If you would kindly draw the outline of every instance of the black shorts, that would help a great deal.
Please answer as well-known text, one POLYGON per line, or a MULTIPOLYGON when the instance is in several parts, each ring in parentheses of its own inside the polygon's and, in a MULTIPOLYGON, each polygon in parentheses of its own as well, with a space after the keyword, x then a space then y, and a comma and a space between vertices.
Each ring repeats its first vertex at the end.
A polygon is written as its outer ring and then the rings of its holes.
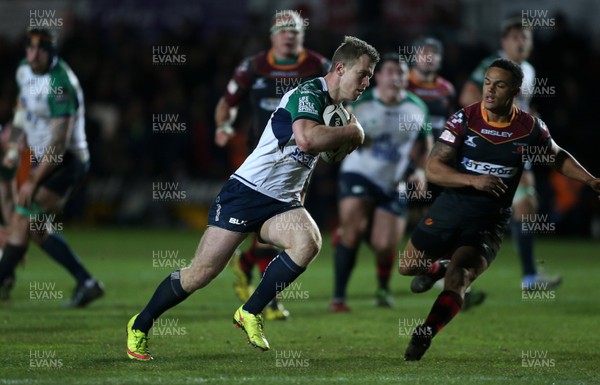
POLYGON ((338 199, 342 199, 348 197, 357 197, 371 200, 375 202, 376 207, 380 208, 400 217, 405 216, 407 209, 407 203, 406 199, 402 199, 398 191, 391 193, 387 193, 382 189, 360 174, 346 172, 339 175, 338 183, 339 191, 338 199))
POLYGON ((208 216, 208 225, 218 227, 235 232, 244 233, 259 232, 264 222, 276 215, 290 210, 303 207, 300 202, 282 202, 267 196, 248 187, 235 178, 231 178, 225 184, 211 205, 208 216))
MULTIPOLYGON (((62 161, 54 170, 40 181, 39 186, 42 186, 62 197, 66 197, 76 188, 82 183, 89 169, 89 161, 84 162, 67 150, 63 156, 62 161)), ((32 164, 32 168, 36 167, 35 163, 32 164)))
POLYGON ((411 237, 412 244, 418 249, 435 258, 440 258, 462 246, 471 246, 477 248, 486 259, 489 265, 493 262, 502 242, 510 217, 510 212, 499 214, 474 213, 467 209, 461 210, 460 206, 441 195, 434 203, 418 224, 411 237))

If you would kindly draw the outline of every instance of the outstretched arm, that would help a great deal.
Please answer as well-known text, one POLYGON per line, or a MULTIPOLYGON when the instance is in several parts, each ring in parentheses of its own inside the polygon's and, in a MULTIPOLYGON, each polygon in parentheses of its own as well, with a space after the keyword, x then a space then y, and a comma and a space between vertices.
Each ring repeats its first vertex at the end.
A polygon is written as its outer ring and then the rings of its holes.
POLYGON ((576 180, 585 184, 592 188, 596 192, 600 193, 600 178, 596 178, 591 174, 568 152, 559 146, 552 139, 551 146, 551 152, 555 157, 555 161, 551 168, 572 179, 576 180))

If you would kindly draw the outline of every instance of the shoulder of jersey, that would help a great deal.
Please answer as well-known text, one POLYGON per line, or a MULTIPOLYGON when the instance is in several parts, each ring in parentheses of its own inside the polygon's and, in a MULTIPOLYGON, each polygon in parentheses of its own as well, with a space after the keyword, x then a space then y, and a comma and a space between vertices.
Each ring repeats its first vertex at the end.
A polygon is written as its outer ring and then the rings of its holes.
POLYGON ((64 75, 64 79, 68 79, 68 72, 72 70, 70 68, 69 66, 66 62, 61 59, 58 59, 57 63, 51 68, 49 73, 53 76, 59 77, 63 77, 64 75))
POLYGON ((268 51, 261 51, 256 54, 252 56, 245 58, 242 62, 246 61, 250 64, 251 64, 252 69, 257 69, 266 66, 271 67, 271 66, 268 60, 268 51))
POLYGON ((461 110, 466 118, 465 120, 468 122, 475 118, 480 117, 482 118, 481 109, 481 102, 476 102, 472 104, 467 106, 466 106, 461 110))
POLYGON ((486 68, 495 60, 500 58, 501 57, 497 54, 495 53, 493 54, 488 56, 483 59, 480 63, 481 66, 485 66, 486 68))
POLYGON ((406 99, 422 108, 422 109, 427 110, 428 110, 427 106, 423 100, 413 92, 407 90, 406 93, 406 99))
POLYGON ((304 94, 312 93, 313 94, 321 94, 326 92, 322 90, 321 83, 319 79, 320 78, 315 78, 308 81, 306 81, 300 84, 297 88, 297 92, 304 94))
POLYGON ((521 64, 521 68, 525 71, 531 71, 535 72, 535 69, 531 63, 527 61, 523 61, 521 64))
POLYGON ((20 61, 16 71, 16 75, 17 77, 21 77, 24 76, 25 72, 28 67, 28 63, 26 59, 25 58, 20 61))
POLYGON ((440 76, 438 76, 438 80, 441 88, 445 90, 447 93, 448 94, 454 94, 455 92, 455 90, 453 84, 448 80, 440 76))
POLYGON ((308 58, 312 60, 315 60, 319 62, 327 61, 327 59, 322 55, 315 51, 308 49, 306 49, 307 57, 308 58))
POLYGON ((531 130, 535 124, 539 124, 541 127, 542 123, 545 127, 545 124, 539 119, 534 118, 532 115, 524 111, 517 107, 517 115, 515 121, 516 122, 522 125, 531 130))

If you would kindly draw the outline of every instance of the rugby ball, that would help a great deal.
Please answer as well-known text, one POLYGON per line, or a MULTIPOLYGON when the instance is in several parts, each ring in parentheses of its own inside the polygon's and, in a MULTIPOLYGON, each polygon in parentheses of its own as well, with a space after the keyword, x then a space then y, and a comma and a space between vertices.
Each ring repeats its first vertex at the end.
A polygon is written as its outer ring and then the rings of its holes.
MULTIPOLYGON (((332 127, 338 127, 347 125, 350 118, 349 113, 340 105, 328 105, 323 113, 323 118, 325 125, 332 127)), ((325 151, 320 153, 320 157, 325 161, 329 163, 337 163, 343 160, 349 151, 351 144, 349 142, 333 150, 325 151)))

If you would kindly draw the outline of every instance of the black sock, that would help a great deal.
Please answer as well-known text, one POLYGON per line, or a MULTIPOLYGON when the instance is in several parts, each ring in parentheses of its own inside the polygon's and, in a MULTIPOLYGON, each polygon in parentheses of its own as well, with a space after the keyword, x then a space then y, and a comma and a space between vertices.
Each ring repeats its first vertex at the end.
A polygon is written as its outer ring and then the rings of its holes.
POLYGON ((244 310, 252 314, 256 315, 263 311, 267 304, 275 297, 278 292, 282 291, 300 275, 306 269, 299 266, 283 251, 269 264, 261 280, 256 289, 249 299, 243 307, 244 310))
POLYGON ((87 279, 91 278, 90 273, 85 268, 75 253, 66 242, 65 239, 58 234, 54 233, 49 235, 44 242, 40 244, 40 247, 54 260, 68 270, 71 275, 76 279, 78 285, 83 285, 87 279))
POLYGON ((15 269, 18 263, 23 257, 27 249, 27 246, 17 246, 7 243, 4 248, 2 256, 0 259, 0 284, 8 277, 14 276, 15 269))
POLYGON ((334 256, 334 299, 341 300, 345 298, 347 285, 356 262, 357 250, 348 248, 344 246, 340 243, 336 248, 334 256))
POLYGON ((534 249, 533 251, 534 242, 533 235, 529 232, 522 231, 522 221, 511 220, 511 235, 518 252, 521 264, 523 276, 536 275, 536 270, 534 258, 534 249))
POLYGON ((157 288, 152 297, 142 312, 138 316, 135 321, 132 328, 148 333, 154 321, 167 310, 175 306, 185 300, 191 294, 182 289, 180 278, 180 269, 172 273, 165 279, 161 283, 157 288))

